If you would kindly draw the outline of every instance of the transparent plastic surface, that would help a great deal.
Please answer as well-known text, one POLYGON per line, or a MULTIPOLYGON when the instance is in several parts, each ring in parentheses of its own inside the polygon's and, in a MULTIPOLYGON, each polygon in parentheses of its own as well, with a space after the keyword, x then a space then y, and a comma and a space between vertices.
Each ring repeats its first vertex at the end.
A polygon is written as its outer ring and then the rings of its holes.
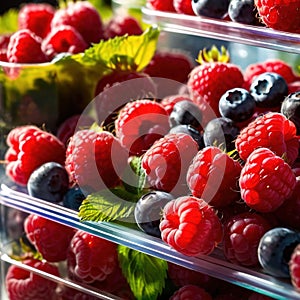
MULTIPOLYGON (((33 213, 74 228, 79 229, 133 249, 168 261, 182 266, 211 276, 277 299, 300 299, 300 293, 296 292, 288 281, 280 280, 263 273, 261 270, 255 270, 249 269, 232 264, 223 259, 221 252, 216 249, 210 256, 187 257, 173 250, 159 239, 145 234, 142 232, 112 223, 104 222, 82 222, 79 220, 76 212, 58 205, 49 203, 42 200, 31 197, 21 192, 16 192, 2 183, 0 193, 0 204, 6 207, 12 208, 29 213, 33 213)), ((14 263, 8 255, 8 251, 9 245, 5 245, 5 241, 2 241, 2 260, 6 261, 10 263, 14 263)))
POLYGON ((233 42, 245 44, 253 46, 272 49, 280 51, 285 51, 291 53, 300 53, 300 35, 275 30, 263 27, 242 24, 235 22, 215 19, 197 16, 192 16, 180 14, 158 11, 153 10, 146 7, 142 7, 142 15, 144 23, 159 25, 163 31, 199 36, 233 42))

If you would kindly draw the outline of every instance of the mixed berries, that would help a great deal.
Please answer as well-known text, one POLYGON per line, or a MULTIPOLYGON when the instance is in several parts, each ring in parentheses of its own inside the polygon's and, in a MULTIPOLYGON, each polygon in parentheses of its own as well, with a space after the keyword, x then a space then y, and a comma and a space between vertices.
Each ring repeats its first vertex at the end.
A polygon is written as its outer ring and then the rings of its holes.
POLYGON ((292 33, 299 33, 300 24, 299 19, 300 14, 298 9, 299 5, 298 1, 289 0, 283 2, 280 0, 273 1, 269 0, 214 0, 168 0, 164 1, 156 0, 146 0, 147 6, 152 9, 166 12, 187 15, 206 17, 235 22, 242 24, 258 26, 292 33))
MULTIPOLYGON (((104 116, 101 123, 85 118, 83 128, 77 115, 63 129, 55 134, 33 125, 22 125, 11 130, 6 139, 8 148, 5 157, 6 175, 15 183, 26 188, 31 196, 76 210, 81 220, 104 221, 118 221, 125 217, 139 230, 164 243, 175 251, 187 256, 209 255, 221 249, 226 259, 232 263, 248 267, 262 267, 266 272, 282 267, 278 262, 279 258, 268 260, 269 251, 282 249, 282 256, 287 254, 286 248, 291 250, 285 258, 286 273, 295 287, 299 288, 299 256, 298 239, 299 221, 284 225, 292 227, 293 239, 277 236, 285 230, 278 226, 285 219, 280 217, 281 209, 295 215, 299 213, 299 139, 297 127, 299 123, 298 107, 299 97, 298 92, 290 93, 288 85, 299 80, 299 76, 280 60, 258 64, 251 71, 242 69, 227 58, 227 51, 211 57, 205 49, 197 58, 200 64, 191 68, 184 81, 187 87, 183 92, 176 90, 162 98, 157 97, 152 87, 163 88, 149 81, 153 94, 131 97, 117 106, 113 105, 114 110, 106 109, 112 101, 105 102, 98 114, 104 116), (267 88, 266 99, 259 98, 261 85, 267 88), (264 245, 272 239, 273 245, 264 245), (267 233, 270 239, 263 239, 267 233), (279 85, 279 89, 274 91, 274 87, 279 85)), ((78 283, 121 295, 125 292, 132 300, 132 295, 120 266, 117 244, 82 231, 73 229, 35 215, 29 215, 24 222, 24 233, 40 259, 35 265, 42 270, 42 262, 53 263, 66 262, 68 278, 78 283), (112 287, 114 280, 120 284, 112 287)), ((116 70, 97 87, 109 101, 116 94, 108 92, 112 86, 119 88, 129 79, 151 78, 146 72, 127 72, 116 70)), ((174 299, 183 299, 184 295, 199 295, 203 299, 212 299, 215 294, 197 283, 188 272, 183 272, 187 278, 169 298, 174 299)), ((11 267, 7 277, 7 288, 9 293, 28 292, 22 280, 30 276, 21 270, 11 267)), ((74 26, 69 22, 64 22, 65 16, 77 12, 74 6, 74 10, 64 11, 56 26, 67 28, 74 26)), ((83 40, 87 44, 102 35, 102 32, 90 32, 90 37, 83 40)), ((57 288, 46 281, 43 293, 51 294, 57 288)), ((76 29, 81 35, 89 21, 76 29)), ((60 276, 57 269, 49 270, 56 276, 60 276)), ((37 286, 40 279, 32 279, 37 286)), ((63 290, 66 295, 73 292, 63 290)), ((49 42, 53 50, 54 43, 49 42)))

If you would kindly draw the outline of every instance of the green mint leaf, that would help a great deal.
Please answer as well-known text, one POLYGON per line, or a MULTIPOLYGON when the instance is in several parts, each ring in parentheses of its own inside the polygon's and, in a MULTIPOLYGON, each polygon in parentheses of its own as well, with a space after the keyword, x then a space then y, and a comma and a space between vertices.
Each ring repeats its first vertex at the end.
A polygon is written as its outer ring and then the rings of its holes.
POLYGON ((143 253, 129 248, 125 246, 119 245, 118 248, 118 255, 121 268, 123 273, 127 280, 134 295, 137 300, 151 300, 156 299, 162 292, 165 286, 167 276, 167 272, 168 266, 166 261, 143 253))
POLYGON ((17 31, 18 27, 18 10, 16 9, 10 9, 1 16, 0 17, 0 34, 13 33, 17 31))
POLYGON ((82 203, 79 209, 78 215, 81 221, 92 221, 96 222, 103 221, 116 221, 130 223, 135 223, 134 213, 136 198, 137 196, 127 191, 122 187, 118 187, 113 189, 108 190, 104 190, 88 195, 86 199, 82 203))
POLYGON ((72 55, 72 58, 86 66, 88 65, 103 68, 108 70, 121 70, 140 71, 146 67, 151 60, 155 52, 159 34, 159 29, 156 27, 149 27, 140 35, 128 35, 120 36, 107 40, 103 40, 87 49, 84 53, 72 55))

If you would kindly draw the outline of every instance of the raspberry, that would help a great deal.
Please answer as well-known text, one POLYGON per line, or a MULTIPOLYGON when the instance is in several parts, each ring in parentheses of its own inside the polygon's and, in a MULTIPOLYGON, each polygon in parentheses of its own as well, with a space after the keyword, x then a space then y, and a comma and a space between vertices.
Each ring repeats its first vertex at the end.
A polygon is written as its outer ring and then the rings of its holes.
POLYGON ((200 300, 211 300, 213 299, 211 295, 202 288, 197 286, 191 285, 188 285, 181 287, 179 290, 175 291, 173 295, 168 299, 173 300, 183 300, 187 299, 200 300))
POLYGON ((5 154, 6 166, 6 174, 15 182, 21 185, 26 185, 32 172, 46 162, 56 162, 63 165, 65 160, 65 146, 52 134, 38 128, 39 127, 28 125, 13 128, 9 133, 6 141, 9 148, 7 150, 5 154))
POLYGON ((43 38, 50 32, 50 24, 55 12, 55 8, 51 5, 46 3, 27 3, 22 6, 18 14, 18 25, 19 29, 28 29, 37 35, 43 38))
POLYGON ((54 29, 60 25, 68 25, 74 27, 80 34, 86 42, 87 44, 94 43, 98 43, 103 37, 103 25, 102 20, 100 15, 94 6, 90 2, 86 1, 81 1, 73 2, 69 1, 66 8, 61 8, 56 11, 52 20, 51 24, 51 28, 54 29))
POLYGON ((49 59, 53 59, 57 54, 62 53, 67 53, 74 54, 82 52, 89 47, 81 35, 74 27, 66 25, 62 25, 54 28, 45 38, 42 42, 42 49, 45 54, 49 59))
POLYGON ((79 230, 75 234, 72 238, 67 257, 68 269, 70 277, 85 283, 92 283, 96 281, 104 281, 108 276, 114 272, 118 265, 117 250, 117 245, 107 240, 87 233, 79 230))
POLYGON ((263 73, 268 72, 273 72, 278 74, 282 76, 288 84, 299 79, 298 75, 295 74, 293 69, 292 66, 282 60, 278 59, 268 59, 268 60, 261 62, 259 62, 248 65, 244 72, 244 77, 245 83, 244 87, 248 90, 250 86, 253 81, 254 81, 255 77, 263 73))
POLYGON ((179 133, 175 134, 168 134, 154 143, 145 153, 142 158, 142 166, 146 172, 149 183, 155 189, 173 193, 174 194, 185 194, 187 190, 186 182, 185 178, 187 169, 198 150, 198 145, 192 137, 183 133, 179 133))
POLYGON ((189 96, 188 94, 175 94, 173 95, 164 97, 161 101, 160 104, 162 105, 169 115, 170 115, 172 111, 174 106, 177 102, 184 101, 192 101, 189 96))
POLYGON ((10 38, 12 34, 1 34, 0 37, 0 50, 7 50, 7 49, 9 42, 10 38))
MULTIPOLYGON (((6 274, 5 283, 9 299, 14 300, 21 300, 28 299, 26 300, 50 299, 54 298, 57 285, 56 281, 51 281, 32 272, 26 270, 15 265, 10 265, 6 274)), ((38 270, 46 272, 55 276, 59 276, 59 272, 56 266, 52 265, 47 262, 43 262, 39 260, 35 259, 27 259, 22 262, 24 265, 32 267, 38 270)))
POLYGON ((232 263, 241 265, 246 266, 258 266, 258 256, 257 251, 260 240, 264 233, 270 229, 269 223, 261 216, 256 213, 247 212, 235 215, 228 219, 224 224, 224 231, 223 248, 225 257, 232 263))
POLYGON ((173 4, 173 0, 167 0, 163 1, 159 0, 146 0, 147 5, 152 9, 157 10, 171 12, 176 12, 173 4))
POLYGON ((93 130, 85 129, 76 132, 69 141, 67 148, 65 166, 69 174, 71 179, 81 187, 91 187, 95 192, 106 187, 109 188, 114 187, 120 183, 120 176, 127 164, 127 154, 125 149, 121 145, 118 139, 117 139, 108 131, 97 132, 93 130))
POLYGON ((9 62, 18 63, 42 63, 48 60, 41 48, 42 39, 29 30, 27 29, 22 29, 17 31, 13 34, 10 39, 7 50, 7 57, 9 62))
POLYGON ((195 15, 195 14, 192 8, 192 1, 188 0, 173 0, 173 2, 174 8, 177 13, 191 15, 195 15))
POLYGON ((296 133, 296 126, 282 114, 274 112, 270 112, 258 117, 240 132, 236 140, 235 145, 241 159, 246 160, 249 155, 256 149, 260 147, 266 147, 273 151, 277 156, 285 156, 288 163, 292 165, 298 155, 299 142, 296 133))
POLYGON ((132 99, 141 99, 151 97, 156 94, 156 87, 154 82, 147 73, 132 71, 122 71, 117 69, 102 77, 98 82, 95 90, 96 102, 96 109, 99 122, 103 122, 103 126, 106 126, 111 132, 113 129, 115 120, 121 108, 132 99))
POLYGON ((236 199, 240 197, 238 190, 238 179, 242 168, 239 162, 235 161, 228 155, 217 147, 209 146, 199 151, 189 167, 187 174, 187 183, 191 191, 193 196, 204 199, 208 203, 213 206, 218 207, 226 206, 232 203, 236 199))
POLYGON ((200 254, 209 255, 221 241, 223 234, 223 230, 222 225, 213 208, 202 199, 191 196, 183 196, 167 203, 163 210, 163 216, 160 225, 162 240, 179 252, 189 256, 195 256, 200 254))
POLYGON ((30 214, 25 220, 24 224, 24 228, 26 235, 29 240, 48 262, 57 262, 65 260, 67 256, 67 250, 69 246, 71 240, 75 232, 72 228, 42 217, 41 216, 30 214))
POLYGON ((255 0, 255 5, 257 8, 258 13, 261 20, 266 26, 273 29, 291 32, 300 33, 300 19, 299 2, 292 0, 283 1, 279 0, 255 0))
POLYGON ((298 292, 299 290, 300 292, 300 244, 298 245, 297 245, 293 251, 288 264, 289 264, 289 268, 291 279, 292 284, 298 292))
POLYGON ((242 198, 248 206, 260 212, 273 212, 279 207, 291 196, 296 184, 296 178, 290 166, 280 157, 275 155, 272 151, 267 148, 261 148, 254 150, 247 160, 241 172, 239 183, 242 198))
POLYGON ((114 16, 110 19, 108 23, 105 27, 105 36, 107 39, 116 37, 117 36, 122 36, 126 34, 131 35, 139 35, 143 33, 143 32, 142 28, 137 19, 129 15, 127 15, 121 14, 123 15, 118 15, 114 16))
POLYGON ((135 155, 139 156, 145 152, 154 142, 165 135, 170 130, 168 114, 160 104, 151 100, 137 100, 128 103, 121 109, 115 122, 116 135, 120 140, 122 145, 128 149, 131 155, 135 155))
MULTIPOLYGON (((152 77, 164 78, 176 81, 180 83, 186 83, 188 79, 189 74, 193 67, 192 58, 191 60, 190 56, 183 52, 166 50, 157 50, 149 63, 143 71, 148 74, 152 77)), ((163 92, 166 87, 165 87, 163 81, 161 89, 163 92)), ((158 80, 158 84, 160 83, 158 80)))

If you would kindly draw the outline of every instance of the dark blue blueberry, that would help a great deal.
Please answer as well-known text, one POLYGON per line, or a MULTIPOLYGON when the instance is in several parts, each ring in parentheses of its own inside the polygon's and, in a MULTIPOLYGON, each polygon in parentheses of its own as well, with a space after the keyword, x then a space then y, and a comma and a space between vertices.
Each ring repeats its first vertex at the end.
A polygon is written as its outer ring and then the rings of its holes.
POLYGON ((204 130, 203 138, 205 146, 215 146, 227 151, 231 151, 235 149, 235 141, 240 131, 239 129, 231 119, 223 117, 219 117, 221 118, 216 118, 209 121, 204 130))
POLYGON ((232 21, 244 24, 252 25, 256 25, 257 26, 262 24, 259 20, 257 12, 257 9, 254 3, 254 0, 231 0, 228 9, 228 13, 229 17, 232 21))
POLYGON ((295 248, 300 242, 300 233, 290 229, 282 227, 276 227, 266 232, 261 239, 258 248, 258 257, 259 261, 265 272, 271 275, 278 277, 290 278, 289 268, 288 264, 292 253, 295 248))
POLYGON ((294 123, 297 129, 297 135, 299 135, 300 133, 300 91, 298 91, 288 95, 284 100, 281 105, 281 113, 294 123))
POLYGON ((82 191, 78 186, 74 186, 68 190, 63 199, 63 206, 74 210, 78 211, 80 206, 82 202, 86 197, 84 193, 82 191))
POLYGON ((194 103, 194 102, 187 100, 182 100, 184 101, 177 102, 174 106, 169 118, 170 123, 171 127, 174 127, 178 125, 190 125, 196 128, 200 126, 202 119, 202 112, 199 107, 199 106, 194 103))
POLYGON ((200 16, 204 16, 208 17, 221 19, 222 18, 227 14, 230 1, 231 0, 192 0, 192 8, 195 14, 200 16))
POLYGON ((280 75, 276 73, 272 72, 266 72, 257 76, 253 81, 250 86, 250 92, 254 98, 258 107, 271 108, 280 106, 284 99, 288 94, 288 86, 284 78, 280 75))
POLYGON ((200 133, 199 130, 195 129, 193 126, 189 125, 178 125, 170 129, 169 133, 184 133, 189 135, 197 142, 199 149, 200 150, 204 148, 205 147, 203 139, 203 134, 200 133))
POLYGON ((174 196, 168 193, 161 191, 153 191, 144 195, 140 198, 136 204, 135 210, 134 212, 135 220, 137 224, 141 230, 148 234, 156 237, 161 238, 161 235, 159 227, 162 215, 161 214, 164 206, 170 201, 174 199, 174 196))
POLYGON ((253 97, 246 89, 240 88, 234 88, 236 89, 231 89, 225 92, 220 99, 219 104, 219 110, 221 115, 234 121, 235 122, 242 122, 251 118, 255 111, 256 105, 255 101, 253 97))
POLYGON ((62 201, 65 194, 68 190, 69 186, 69 179, 68 174, 64 167, 58 163, 54 162, 49 162, 44 164, 35 170, 31 175, 28 180, 27 187, 29 195, 51 202, 57 203, 62 201))

